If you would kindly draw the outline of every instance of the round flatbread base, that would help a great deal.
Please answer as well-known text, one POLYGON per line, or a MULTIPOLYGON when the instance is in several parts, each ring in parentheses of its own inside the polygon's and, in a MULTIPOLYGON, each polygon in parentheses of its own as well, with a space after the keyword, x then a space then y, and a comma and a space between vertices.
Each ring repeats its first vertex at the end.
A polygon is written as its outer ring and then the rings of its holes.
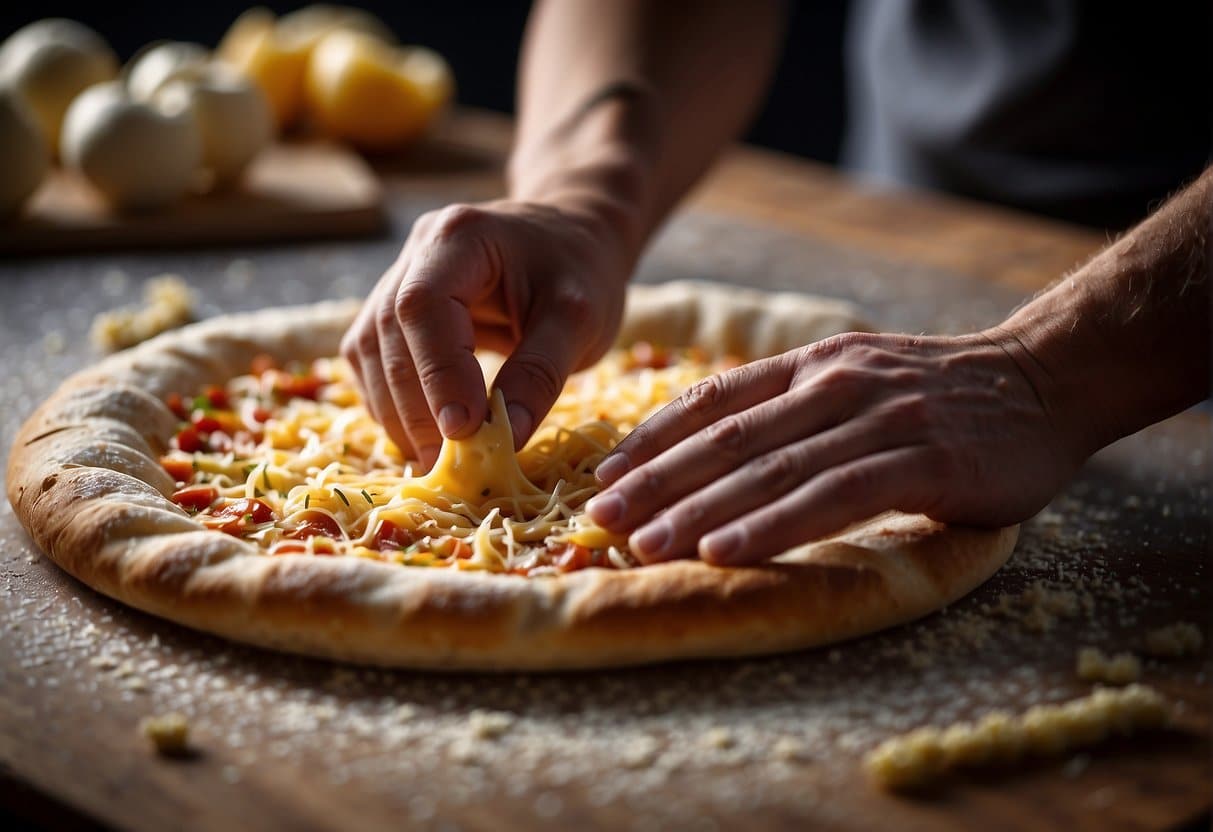
MULTIPOLYGON (((107 595, 163 618, 243 642, 355 662, 424 668, 539 669, 604 667, 698 657, 752 655, 810 647, 848 639, 918 618, 965 595, 1002 566, 1014 546, 1018 529, 985 530, 950 527, 916 515, 886 513, 827 539, 801 546, 760 567, 724 569, 688 560, 628 570, 591 569, 545 578, 405 567, 363 559, 291 555, 268 557, 254 545, 205 528, 169 500, 175 484, 157 461, 176 429, 176 419, 162 402, 167 393, 200 389, 245 372, 256 354, 303 361, 336 354, 340 337, 358 309, 355 302, 330 303, 222 317, 164 335, 73 376, 22 426, 9 457, 8 496, 19 518, 39 547, 67 572, 107 595)), ((844 330, 863 328, 853 307, 841 302, 695 283, 633 288, 620 340, 652 339, 674 346, 694 344, 751 358, 776 353, 844 330)))

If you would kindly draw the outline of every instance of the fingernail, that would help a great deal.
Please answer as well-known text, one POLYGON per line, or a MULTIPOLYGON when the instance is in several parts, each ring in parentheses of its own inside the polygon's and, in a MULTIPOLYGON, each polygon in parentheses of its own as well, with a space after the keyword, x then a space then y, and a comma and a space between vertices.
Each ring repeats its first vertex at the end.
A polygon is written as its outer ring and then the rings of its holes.
POLYGON ((700 549, 705 558, 714 563, 726 563, 738 552, 742 544, 742 533, 736 529, 726 529, 701 538, 700 549))
POLYGON ((607 484, 614 482, 624 475, 631 468, 624 454, 620 453, 609 456, 601 462, 595 471, 595 475, 600 482, 607 484))
POLYGON ((671 537, 671 529, 667 522, 660 521, 643 528, 632 535, 629 539, 629 546, 642 557, 649 558, 659 556, 664 553, 669 544, 671 537))
POLYGON ((465 426, 469 417, 468 409, 460 403, 449 403, 442 407, 438 415, 438 425, 444 436, 451 436, 465 426))
POLYGON ((530 435, 533 419, 529 411, 523 406, 517 403, 509 403, 507 407, 507 412, 515 439, 516 446, 520 446, 524 438, 530 435))
POLYGON ((596 496, 586 504, 586 511, 594 521, 600 525, 609 527, 623 517, 626 507, 625 499, 618 494, 609 493, 596 496))

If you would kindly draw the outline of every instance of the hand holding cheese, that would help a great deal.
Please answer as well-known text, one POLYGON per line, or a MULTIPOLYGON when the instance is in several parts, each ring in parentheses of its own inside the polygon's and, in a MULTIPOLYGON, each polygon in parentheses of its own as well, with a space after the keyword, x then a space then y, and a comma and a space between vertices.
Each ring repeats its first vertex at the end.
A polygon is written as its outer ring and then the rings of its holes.
POLYGON ((115 81, 93 86, 76 98, 64 119, 61 153, 65 165, 79 173, 114 206, 121 209, 149 209, 167 204, 183 196, 195 181, 202 156, 202 141, 188 101, 177 100, 144 102, 134 100, 123 84, 115 81))
POLYGON ((45 19, 28 25, 11 35, 0 48, 0 85, 13 89, 21 95, 33 111, 52 152, 59 146, 61 126, 67 110, 75 97, 84 89, 94 84, 112 79, 117 75, 118 63, 116 56, 100 35, 80 23, 63 19, 45 19))
POLYGON ((464 438, 478 431, 488 413, 484 376, 472 348, 484 348, 508 356, 493 382, 507 404, 516 447, 521 447, 556 400, 569 374, 598 360, 612 343, 619 325, 632 251, 615 226, 593 210, 571 198, 547 205, 506 200, 478 205, 457 205, 425 215, 416 222, 400 256, 376 286, 341 344, 364 393, 369 410, 406 454, 428 465, 435 461, 442 438, 464 438))
POLYGON ((32 111, 17 93, 0 89, 0 221, 16 214, 45 177, 49 164, 49 150, 32 111))

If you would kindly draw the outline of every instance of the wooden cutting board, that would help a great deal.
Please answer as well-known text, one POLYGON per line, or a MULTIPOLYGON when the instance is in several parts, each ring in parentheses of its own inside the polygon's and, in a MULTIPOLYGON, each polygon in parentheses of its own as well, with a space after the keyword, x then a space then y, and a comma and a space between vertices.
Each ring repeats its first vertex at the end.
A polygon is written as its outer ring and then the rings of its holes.
POLYGON ((377 177, 360 157, 341 147, 319 143, 274 145, 257 158, 238 188, 190 197, 161 211, 132 214, 114 213, 82 180, 61 169, 54 170, 18 219, 0 226, 0 254, 59 253, 121 248, 171 248, 305 238, 361 236, 382 230, 386 222, 381 188, 377 177))

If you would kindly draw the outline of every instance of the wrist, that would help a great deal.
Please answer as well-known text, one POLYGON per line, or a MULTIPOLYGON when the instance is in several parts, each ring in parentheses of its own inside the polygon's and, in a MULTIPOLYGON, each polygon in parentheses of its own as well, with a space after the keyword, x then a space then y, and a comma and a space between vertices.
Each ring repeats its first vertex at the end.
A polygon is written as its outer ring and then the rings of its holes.
POLYGON ((1088 282, 1081 273, 1068 278, 1021 308, 1001 323, 983 332, 983 336, 1002 350, 1032 387, 1044 412, 1076 464, 1130 431, 1119 422, 1120 403, 1107 398, 1110 392, 1128 380, 1109 377, 1118 370, 1104 359, 1114 356, 1114 351, 1083 311, 1090 302, 1088 282))
POLYGON ((541 131, 521 129, 507 167, 508 194, 511 199, 548 205, 581 216, 609 230, 632 262, 637 259, 652 230, 652 203, 654 195, 658 107, 655 94, 644 84, 607 84, 564 118, 541 131))

